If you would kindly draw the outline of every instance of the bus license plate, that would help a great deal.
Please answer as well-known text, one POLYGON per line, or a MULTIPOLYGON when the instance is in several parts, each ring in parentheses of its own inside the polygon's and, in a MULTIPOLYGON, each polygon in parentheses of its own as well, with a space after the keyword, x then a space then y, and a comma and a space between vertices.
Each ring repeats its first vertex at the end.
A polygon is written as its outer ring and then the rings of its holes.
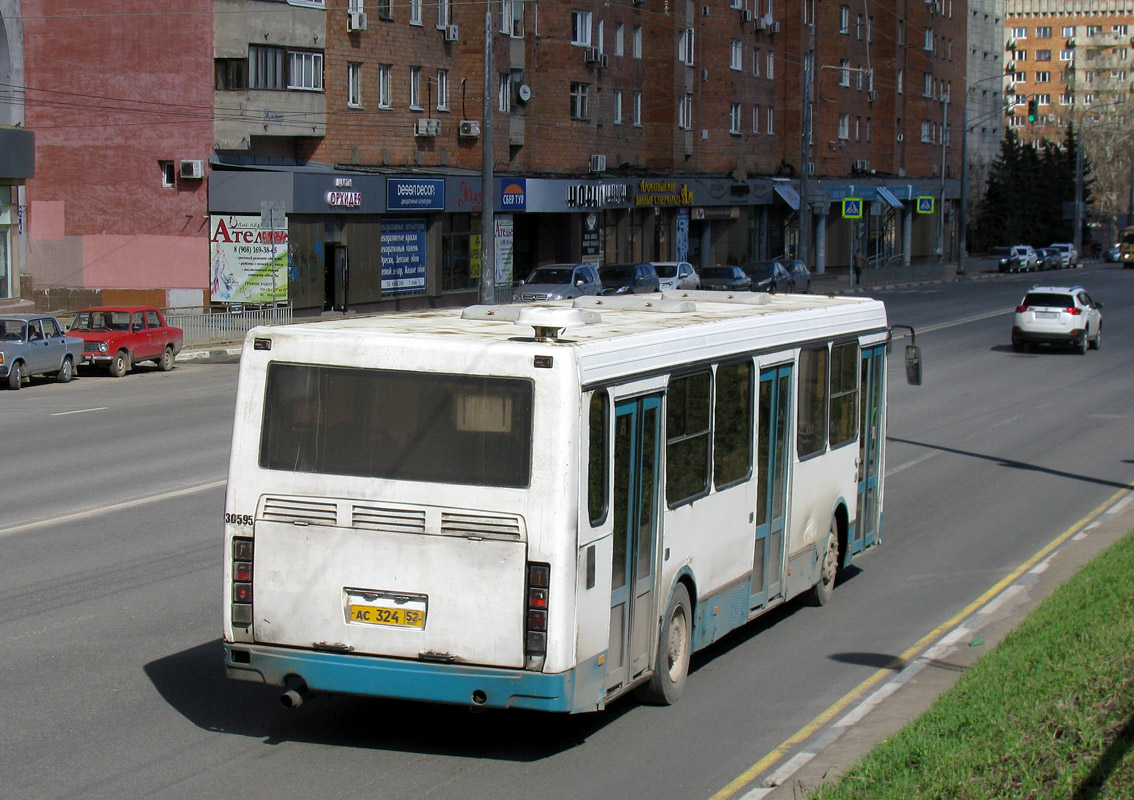
POLYGON ((352 623, 418 629, 423 629, 425 625, 428 598, 424 595, 376 592, 351 589, 345 592, 345 603, 348 622, 352 623))

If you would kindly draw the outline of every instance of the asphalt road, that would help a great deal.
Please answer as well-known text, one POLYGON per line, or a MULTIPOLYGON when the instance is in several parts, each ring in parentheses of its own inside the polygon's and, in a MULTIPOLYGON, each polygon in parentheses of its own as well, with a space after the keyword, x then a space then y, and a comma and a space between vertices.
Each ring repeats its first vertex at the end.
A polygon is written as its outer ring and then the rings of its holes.
POLYGON ((221 518, 236 365, 186 362, 170 373, 142 370, 118 380, 90 374, 67 386, 44 382, 1 395, 3 520, 0 524, 0 779, 3 797, 22 798, 408 798, 709 798, 890 659, 965 606, 1060 532, 1134 479, 1134 426, 1129 377, 1134 366, 1134 273, 1104 265, 1035 276, 1007 276, 875 293, 889 304, 891 322, 915 325, 925 367, 925 385, 911 388, 902 381, 901 347, 891 357, 889 443, 883 545, 867 556, 825 609, 790 605, 699 653, 683 700, 665 709, 622 700, 601 714, 572 717, 490 712, 341 697, 320 697, 289 713, 278 704, 274 689, 225 680, 220 646, 221 518), (1084 356, 1057 352, 1015 354, 1009 345, 1010 312, 1030 283, 1079 282, 1105 303, 1103 347, 1084 356))

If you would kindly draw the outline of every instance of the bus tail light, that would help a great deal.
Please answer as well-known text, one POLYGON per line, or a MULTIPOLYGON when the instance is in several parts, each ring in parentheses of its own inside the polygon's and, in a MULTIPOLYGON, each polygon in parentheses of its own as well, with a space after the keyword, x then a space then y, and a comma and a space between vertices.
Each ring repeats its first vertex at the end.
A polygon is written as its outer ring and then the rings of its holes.
POLYGON ((252 609, 253 585, 253 539, 244 537, 234 537, 232 541, 232 597, 231 620, 233 625, 245 627, 251 626, 253 620, 252 609))
POLYGON ((542 657, 546 656, 550 578, 550 564, 529 562, 527 568, 527 594, 525 622, 525 653, 528 658, 528 667, 537 668, 542 667, 542 657))

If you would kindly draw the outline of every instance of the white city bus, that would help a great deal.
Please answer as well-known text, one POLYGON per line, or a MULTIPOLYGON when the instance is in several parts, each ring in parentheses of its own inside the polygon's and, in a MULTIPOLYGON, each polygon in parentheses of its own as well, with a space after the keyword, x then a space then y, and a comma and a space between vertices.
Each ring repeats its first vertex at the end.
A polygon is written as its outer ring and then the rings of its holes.
POLYGON ((589 297, 538 306, 491 306, 401 313, 253 329, 242 354, 225 511, 224 646, 228 676, 282 687, 284 705, 296 706, 310 692, 332 692, 478 706, 572 712, 596 711, 631 689, 650 702, 673 703, 682 692, 691 654, 774 606, 806 592, 820 605, 830 598, 838 569, 879 541, 885 438, 885 355, 890 333, 883 303, 863 298, 669 291, 635 298, 589 297))

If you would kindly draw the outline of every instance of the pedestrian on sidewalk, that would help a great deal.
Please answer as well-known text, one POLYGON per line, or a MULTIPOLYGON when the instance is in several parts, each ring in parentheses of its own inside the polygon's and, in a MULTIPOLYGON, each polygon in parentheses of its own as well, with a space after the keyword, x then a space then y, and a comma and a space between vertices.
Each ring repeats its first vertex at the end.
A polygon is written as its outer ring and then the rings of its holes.
POLYGON ((860 248, 855 251, 853 262, 853 267, 855 282, 856 285, 861 286, 861 279, 862 271, 868 264, 868 260, 860 248))

